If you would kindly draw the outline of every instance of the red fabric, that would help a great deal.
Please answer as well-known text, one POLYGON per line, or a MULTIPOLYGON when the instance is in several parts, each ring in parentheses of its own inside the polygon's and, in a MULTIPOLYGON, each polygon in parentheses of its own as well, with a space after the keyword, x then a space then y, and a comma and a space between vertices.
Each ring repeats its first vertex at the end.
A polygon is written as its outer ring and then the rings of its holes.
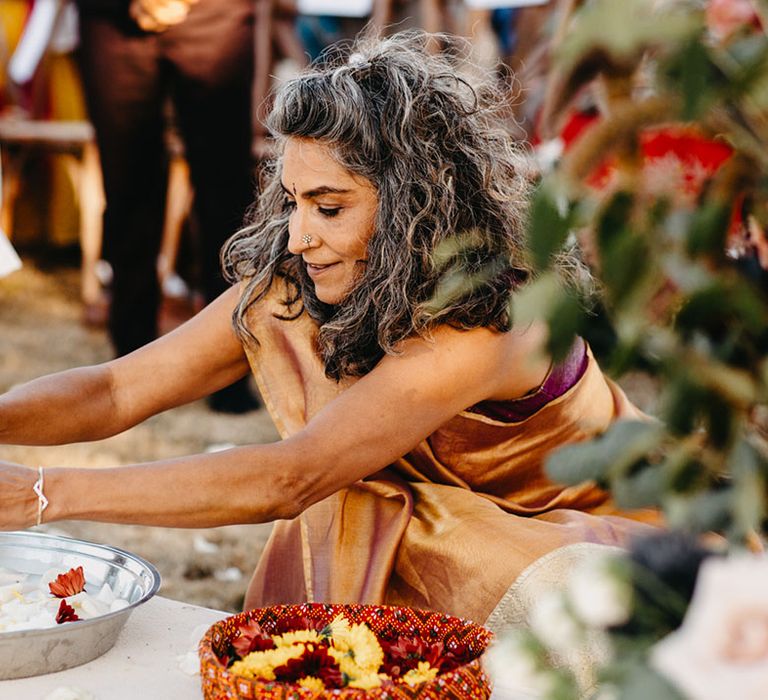
MULTIPOLYGON (((646 130, 639 135, 640 153, 645 166, 652 166, 655 162, 669 158, 675 158, 682 172, 682 182, 678 183, 687 195, 697 195, 702 185, 702 176, 706 178, 711 177, 732 153, 732 148, 724 143, 704 137, 694 126, 682 125, 667 125, 646 130)), ((588 129, 600 120, 600 116, 594 111, 576 111, 567 120, 560 134, 566 152, 586 133, 588 129)), ((587 179, 588 184, 596 189, 604 189, 610 184, 615 167, 613 158, 609 155, 590 175, 587 179)))
POLYGON ((595 110, 590 110, 586 111, 581 110, 573 112, 565 124, 560 134, 560 138, 564 141, 565 151, 585 132, 588 127, 594 125, 599 121, 600 117, 599 113, 595 110))
POLYGON ((644 132, 640 138, 641 150, 644 161, 663 158, 673 154, 684 166, 687 185, 692 186, 696 184, 691 170, 697 166, 703 167, 711 176, 732 155, 732 148, 724 143, 708 139, 698 134, 694 128, 682 126, 670 126, 644 132))

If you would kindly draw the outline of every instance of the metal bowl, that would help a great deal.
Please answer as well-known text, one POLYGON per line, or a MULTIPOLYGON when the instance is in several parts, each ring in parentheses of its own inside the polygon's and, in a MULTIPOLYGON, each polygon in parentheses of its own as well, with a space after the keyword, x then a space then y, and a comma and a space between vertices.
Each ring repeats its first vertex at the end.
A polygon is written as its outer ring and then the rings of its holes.
POLYGON ((54 628, 0 633, 0 680, 18 678, 54 672, 86 663, 106 652, 113 646, 120 631, 134 608, 150 599, 160 588, 160 575, 154 566, 136 555, 117 548, 65 537, 33 532, 0 532, 0 567, 38 576, 51 568, 59 568, 63 571, 82 565, 88 590, 97 593, 106 582, 110 585, 118 597, 126 599, 130 603, 126 608, 94 618, 58 626, 54 628))

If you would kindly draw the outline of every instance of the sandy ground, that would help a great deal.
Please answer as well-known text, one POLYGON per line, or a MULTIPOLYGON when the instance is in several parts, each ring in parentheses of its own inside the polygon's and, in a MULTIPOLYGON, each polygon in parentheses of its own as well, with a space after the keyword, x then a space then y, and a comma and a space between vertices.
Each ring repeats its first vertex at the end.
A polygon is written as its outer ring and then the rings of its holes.
MULTIPOLYGON (((161 594, 171 598, 223 610, 240 610, 246 586, 272 525, 233 526, 204 530, 186 530, 65 521, 41 527, 41 529, 127 549, 150 560, 159 568, 163 580, 161 594)), ((0 391, 43 374, 109 359, 112 353, 104 331, 85 328, 80 322, 79 285, 77 268, 61 267, 43 270, 27 259, 25 269, 0 281, 0 391)), ((263 409, 239 417, 212 413, 203 401, 156 416, 143 424, 107 440, 56 447, 30 447, 0 446, 0 459, 27 465, 105 467, 201 452, 217 445, 272 441, 278 437, 267 414, 263 409)))

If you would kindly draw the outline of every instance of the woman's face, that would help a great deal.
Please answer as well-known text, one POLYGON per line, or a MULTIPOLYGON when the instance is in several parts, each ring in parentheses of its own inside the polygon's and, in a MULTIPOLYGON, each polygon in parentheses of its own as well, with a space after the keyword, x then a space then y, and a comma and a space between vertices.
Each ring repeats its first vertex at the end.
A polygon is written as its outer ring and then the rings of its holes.
POLYGON ((337 304, 347 295, 361 275, 367 262, 367 245, 373 233, 378 203, 378 194, 369 180, 351 173, 339 164, 323 144, 309 139, 289 138, 284 149, 281 179, 287 200, 292 209, 288 223, 289 236, 288 249, 292 254, 301 255, 308 274, 315 284, 315 292, 318 299, 328 304, 337 304))

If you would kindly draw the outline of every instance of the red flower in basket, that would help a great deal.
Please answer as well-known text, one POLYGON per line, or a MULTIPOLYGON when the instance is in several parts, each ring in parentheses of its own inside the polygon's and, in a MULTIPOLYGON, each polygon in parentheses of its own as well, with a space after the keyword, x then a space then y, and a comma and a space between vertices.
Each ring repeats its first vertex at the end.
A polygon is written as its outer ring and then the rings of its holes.
POLYGON ((232 641, 231 645, 238 657, 242 658, 255 651, 262 651, 275 648, 275 644, 270 635, 264 631, 258 622, 252 620, 240 627, 240 635, 232 641))
POLYGON ((424 661, 428 662, 432 667, 441 668, 443 659, 443 642, 428 643, 416 637, 400 635, 393 643, 382 638, 381 643, 385 656, 385 661, 382 668, 383 672, 391 676, 400 676, 410 670, 418 667, 419 662, 424 661))
POLYGON ((309 646, 301 658, 289 660, 285 665, 275 668, 274 672, 277 679, 282 682, 296 683, 307 677, 319 678, 325 688, 341 688, 343 684, 343 677, 339 666, 335 659, 329 655, 328 650, 323 646, 309 646))

